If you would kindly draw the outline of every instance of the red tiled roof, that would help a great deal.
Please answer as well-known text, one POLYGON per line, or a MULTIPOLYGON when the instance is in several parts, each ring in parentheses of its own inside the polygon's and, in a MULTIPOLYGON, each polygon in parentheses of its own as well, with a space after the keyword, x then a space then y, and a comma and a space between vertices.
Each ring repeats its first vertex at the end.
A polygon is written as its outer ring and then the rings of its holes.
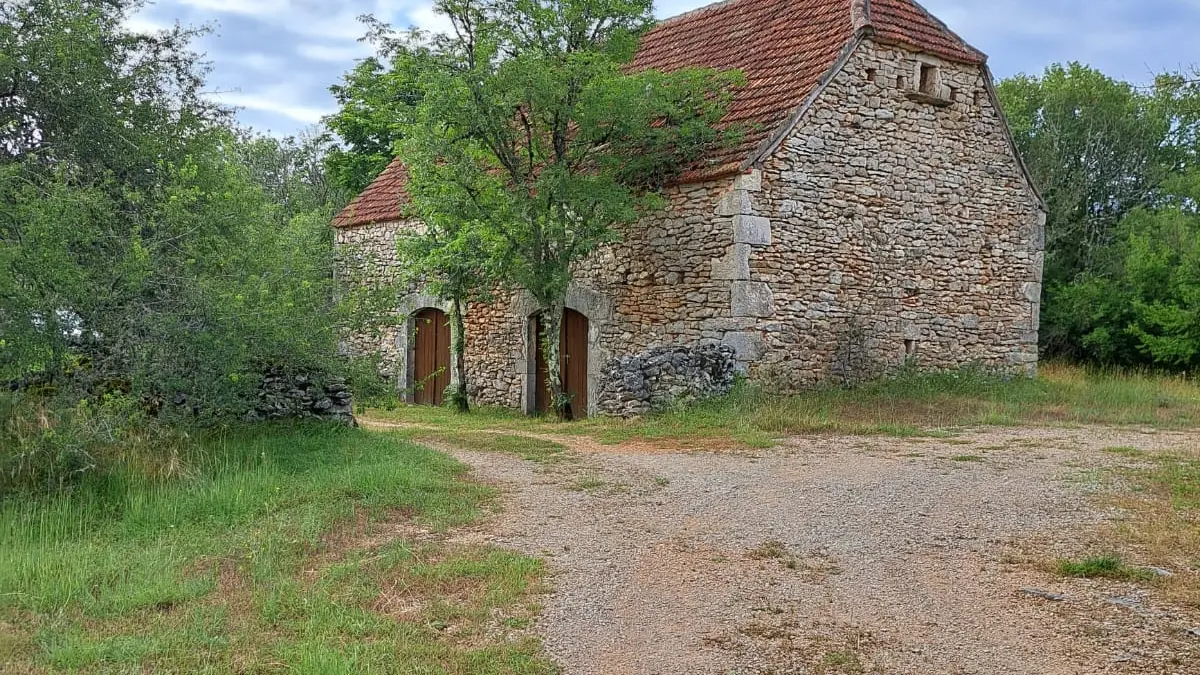
POLYGON ((408 175, 407 168, 399 158, 395 158, 364 191, 355 197, 332 221, 333 227, 344 227, 399 220, 402 216, 401 206, 410 200, 406 190, 408 175))
POLYGON ((875 30, 877 39, 883 42, 891 42, 915 48, 957 62, 980 65, 987 61, 986 55, 972 47, 921 6, 911 0, 869 0, 869 23, 875 30))
MULTIPOLYGON (((818 86, 858 30, 871 30, 879 41, 900 44, 958 62, 981 64, 987 59, 912 0, 729 0, 666 20, 645 34, 632 68, 673 71, 690 66, 743 71, 747 83, 736 91, 723 124, 741 126, 745 131, 737 146, 721 149, 705 159, 702 166, 683 175, 682 183, 739 172, 756 154, 758 149, 788 121, 818 86)), ((333 221, 336 227, 399 219, 399 205, 408 199, 403 187, 404 169, 396 160, 333 221)))

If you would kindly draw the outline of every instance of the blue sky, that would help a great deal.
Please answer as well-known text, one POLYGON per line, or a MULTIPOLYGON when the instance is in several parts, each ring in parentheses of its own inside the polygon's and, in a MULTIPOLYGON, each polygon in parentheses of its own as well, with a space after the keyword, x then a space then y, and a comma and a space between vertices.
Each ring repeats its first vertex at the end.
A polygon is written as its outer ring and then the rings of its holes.
MULTIPOLYGON (((294 133, 319 121, 334 105, 327 88, 369 51, 356 40, 364 32, 356 17, 369 12, 401 28, 415 25, 436 30, 440 22, 426 0, 160 0, 129 20, 133 28, 150 30, 180 22, 191 25, 212 24, 216 31, 198 46, 214 67, 209 82, 212 97, 239 108, 239 119, 258 130, 282 135, 294 133)), ((969 42, 989 54, 992 71, 1000 78, 1019 72, 1039 72, 1050 62, 1076 60, 1094 65, 1110 75, 1135 82, 1146 82, 1158 71, 1200 66, 1200 0, 924 0, 923 4, 969 42)), ((659 0, 657 14, 663 18, 708 4, 708 0, 659 0)))

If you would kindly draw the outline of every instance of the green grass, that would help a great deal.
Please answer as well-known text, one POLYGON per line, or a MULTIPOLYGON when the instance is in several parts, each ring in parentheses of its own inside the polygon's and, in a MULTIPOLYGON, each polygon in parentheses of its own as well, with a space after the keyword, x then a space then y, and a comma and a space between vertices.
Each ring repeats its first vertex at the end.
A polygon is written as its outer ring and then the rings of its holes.
POLYGON ((969 463, 978 463, 986 461, 984 457, 976 455, 956 455, 951 458, 953 461, 969 463))
POLYGON ((1111 447, 1107 447, 1102 449, 1103 452, 1131 457, 1140 457, 1145 455, 1144 452, 1134 447, 1128 446, 1115 446, 1111 447))
POLYGON ((539 561, 496 549, 446 545, 438 534, 475 518, 492 495, 492 490, 461 480, 465 467, 442 454, 389 435, 313 426, 279 427, 196 443, 182 458, 185 465, 172 479, 152 479, 137 471, 115 472, 87 481, 65 496, 0 503, 0 659, 18 672, 542 673, 551 671, 534 642, 518 634, 508 641, 506 627, 532 617, 541 570, 539 561))
POLYGON ((463 432, 435 433, 427 430, 419 431, 400 432, 418 441, 433 441, 448 444, 461 449, 482 452, 496 452, 513 454, 529 461, 544 464, 555 464, 569 459, 566 446, 561 443, 519 435, 484 432, 463 432))
POLYGON ((1083 424, 1135 425, 1157 428, 1180 428, 1200 425, 1200 382, 1180 376, 1089 369, 1050 363, 1043 366, 1037 379, 1018 378, 1007 380, 970 370, 933 374, 902 372, 896 377, 853 388, 821 387, 799 395, 778 396, 742 383, 728 396, 634 420, 592 419, 570 423, 543 418, 529 418, 509 410, 481 409, 463 417, 445 409, 402 407, 389 411, 370 411, 372 417, 437 428, 441 432, 496 430, 590 436, 603 443, 616 444, 632 441, 673 446, 728 444, 754 448, 771 447, 780 436, 831 433, 917 438, 950 438, 956 428, 971 426, 1010 426, 1026 424, 1078 425, 1083 424))
POLYGON ((1147 581, 1154 578, 1154 574, 1147 570, 1131 566, 1125 563, 1120 556, 1110 554, 1090 557, 1079 560, 1060 560, 1057 565, 1057 572, 1062 576, 1082 578, 1105 578, 1128 581, 1147 581))

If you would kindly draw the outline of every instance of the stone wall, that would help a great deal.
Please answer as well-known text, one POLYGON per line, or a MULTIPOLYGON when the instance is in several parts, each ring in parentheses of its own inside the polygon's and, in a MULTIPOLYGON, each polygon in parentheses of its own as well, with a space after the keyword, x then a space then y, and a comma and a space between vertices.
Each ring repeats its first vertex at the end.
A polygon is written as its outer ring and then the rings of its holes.
MULTIPOLYGON (((340 228, 335 231, 335 245, 337 253, 336 272, 339 283, 345 288, 361 285, 379 287, 388 286, 394 283, 400 273, 396 250, 396 238, 399 232, 414 227, 411 223, 395 222, 340 228)), ((395 310, 379 317, 372 330, 349 335, 344 338, 342 349, 351 354, 381 354, 385 377, 404 379, 397 372, 400 362, 399 347, 401 342, 400 335, 405 325, 398 305, 395 310)))
POLYGON ((981 70, 867 41, 862 44, 763 168, 763 181, 738 208, 748 218, 765 216, 768 246, 753 251, 745 296, 751 313, 760 317, 754 337, 761 355, 752 369, 753 376, 785 390, 824 380, 852 381, 876 376, 910 360, 925 368, 948 368, 970 363, 1031 374, 1036 367, 1044 217, 1015 157, 981 70), (922 65, 937 68, 933 94, 918 93, 922 65))
POLYGON ((655 347, 642 354, 611 359, 601 370, 602 380, 598 410, 603 414, 625 417, 641 415, 675 405, 727 394, 735 382, 734 350, 729 346, 706 345, 698 346, 655 347))
POLYGON ((274 373, 265 376, 259 388, 258 399, 254 409, 245 416, 247 420, 255 421, 271 419, 321 419, 340 422, 351 425, 356 424, 352 412, 352 394, 342 379, 333 379, 323 384, 315 382, 309 376, 274 373))

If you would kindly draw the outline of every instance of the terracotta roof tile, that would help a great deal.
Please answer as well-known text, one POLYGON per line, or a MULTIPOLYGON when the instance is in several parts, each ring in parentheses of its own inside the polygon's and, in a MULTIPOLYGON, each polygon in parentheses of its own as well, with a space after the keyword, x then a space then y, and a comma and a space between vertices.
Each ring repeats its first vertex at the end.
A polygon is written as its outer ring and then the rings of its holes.
MULTIPOLYGON (((645 34, 632 68, 671 71, 691 66, 743 71, 747 83, 735 93, 723 124, 740 126, 746 131, 738 145, 715 152, 681 178, 684 183, 739 172, 765 140, 774 134, 807 99, 853 37, 856 27, 872 29, 879 40, 904 45, 951 60, 981 64, 987 59, 912 0, 729 0, 666 20, 645 34)), ((399 219, 401 203, 407 200, 404 188, 405 169, 395 161, 333 221, 336 227, 399 219)))
POLYGON ((401 207, 410 200, 406 190, 408 175, 407 167, 396 157, 365 190, 354 198, 332 221, 333 227, 344 227, 399 220, 402 216, 401 207))

